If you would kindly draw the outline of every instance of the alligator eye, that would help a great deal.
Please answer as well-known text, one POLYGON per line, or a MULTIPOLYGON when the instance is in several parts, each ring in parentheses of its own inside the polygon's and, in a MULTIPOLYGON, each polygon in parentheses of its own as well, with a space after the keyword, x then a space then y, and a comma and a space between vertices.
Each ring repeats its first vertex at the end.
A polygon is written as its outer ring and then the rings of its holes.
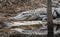
POLYGON ((25 13, 22 14, 25 15, 25 13))
POLYGON ((23 13, 23 15, 26 15, 28 13, 23 13))

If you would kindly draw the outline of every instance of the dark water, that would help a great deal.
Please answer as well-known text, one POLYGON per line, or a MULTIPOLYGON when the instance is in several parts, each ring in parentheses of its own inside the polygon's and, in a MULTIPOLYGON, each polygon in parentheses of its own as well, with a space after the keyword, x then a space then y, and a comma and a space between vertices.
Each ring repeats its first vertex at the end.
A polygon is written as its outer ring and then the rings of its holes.
MULTIPOLYGON (((23 34, 19 34, 17 35, 11 35, 8 37, 47 37, 47 35, 29 35, 23 34)), ((60 34, 56 34, 58 35, 54 35, 54 37, 60 37, 60 34)))

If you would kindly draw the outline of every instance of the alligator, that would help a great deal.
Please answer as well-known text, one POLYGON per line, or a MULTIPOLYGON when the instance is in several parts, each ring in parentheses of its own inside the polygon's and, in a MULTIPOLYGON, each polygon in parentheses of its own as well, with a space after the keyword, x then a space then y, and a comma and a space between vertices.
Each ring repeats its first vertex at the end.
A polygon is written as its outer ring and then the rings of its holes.
MULTIPOLYGON (((44 18, 47 19, 44 17, 47 17, 47 8, 37 8, 39 9, 31 10, 19 13, 18 15, 14 17, 10 17, 10 19, 23 21, 32 20, 40 20, 44 18)), ((60 11, 59 13, 60 9, 60 8, 52 8, 53 19, 56 19, 57 17, 60 18, 60 11), (57 9, 58 9, 58 10, 57 11, 57 9)))

